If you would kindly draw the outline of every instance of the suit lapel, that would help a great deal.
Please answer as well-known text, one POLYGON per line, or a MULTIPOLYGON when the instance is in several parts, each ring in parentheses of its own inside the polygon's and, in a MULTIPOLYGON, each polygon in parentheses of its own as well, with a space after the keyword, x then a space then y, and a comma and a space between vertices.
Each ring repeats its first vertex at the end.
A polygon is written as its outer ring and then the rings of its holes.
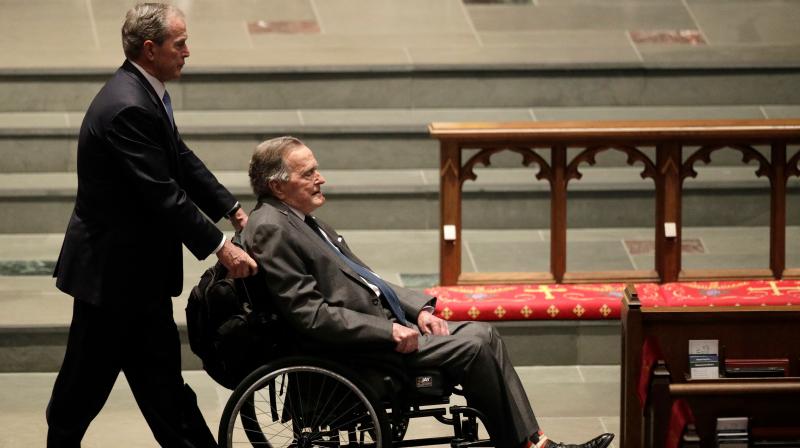
POLYGON ((175 133, 173 127, 161 100, 150 83, 139 70, 130 63, 127 59, 123 64, 122 68, 134 76, 142 87, 148 92, 151 101, 158 111, 160 117, 166 129, 170 131, 171 135, 175 133))
POLYGON ((155 108, 165 128, 168 137, 167 142, 171 151, 169 155, 170 161, 175 168, 177 174, 179 174, 178 169, 179 166, 178 161, 178 142, 177 129, 173 128, 172 124, 160 99, 150 83, 139 70, 135 67, 126 59, 121 68, 127 72, 136 79, 141 87, 146 90, 152 104, 155 108))
MULTIPOLYGON (((290 209, 286 205, 279 201, 270 197, 262 200, 269 203, 281 211, 285 214, 290 225, 303 235, 315 249, 312 253, 318 254, 326 257, 331 260, 349 277, 363 287, 371 291, 371 289, 359 275, 342 260, 340 256, 332 251, 336 251, 316 233, 290 209)), ((338 234, 325 224, 318 221, 330 238, 335 239, 338 234)), ((336 247, 342 249, 341 244, 336 244, 336 247)))

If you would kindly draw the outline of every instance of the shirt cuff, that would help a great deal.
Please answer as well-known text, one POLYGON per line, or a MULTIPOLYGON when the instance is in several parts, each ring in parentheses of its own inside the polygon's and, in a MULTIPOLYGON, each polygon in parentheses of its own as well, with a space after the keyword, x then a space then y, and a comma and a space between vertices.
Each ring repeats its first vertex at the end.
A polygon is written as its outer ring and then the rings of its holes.
POLYGON ((426 311, 432 314, 435 312, 435 308, 434 307, 430 305, 426 305, 420 310, 422 311, 426 311))
POLYGON ((223 234, 220 242, 216 248, 213 252, 215 254, 222 248, 225 242, 226 238, 224 234, 223 234))
POLYGON ((226 213, 225 212, 225 217, 229 219, 234 216, 234 215, 241 207, 240 201, 236 201, 236 202, 232 208, 226 213))

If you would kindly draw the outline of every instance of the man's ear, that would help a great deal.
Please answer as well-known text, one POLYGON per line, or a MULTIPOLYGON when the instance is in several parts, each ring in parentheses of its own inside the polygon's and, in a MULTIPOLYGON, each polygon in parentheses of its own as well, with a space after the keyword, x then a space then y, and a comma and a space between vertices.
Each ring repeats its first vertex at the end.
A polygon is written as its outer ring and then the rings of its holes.
POLYGON ((155 49, 156 43, 151 40, 145 40, 143 44, 142 50, 142 54, 145 59, 152 62, 155 58, 155 49))
POLYGON ((274 179, 267 182, 273 195, 278 199, 282 201, 285 197, 283 189, 284 183, 274 179))

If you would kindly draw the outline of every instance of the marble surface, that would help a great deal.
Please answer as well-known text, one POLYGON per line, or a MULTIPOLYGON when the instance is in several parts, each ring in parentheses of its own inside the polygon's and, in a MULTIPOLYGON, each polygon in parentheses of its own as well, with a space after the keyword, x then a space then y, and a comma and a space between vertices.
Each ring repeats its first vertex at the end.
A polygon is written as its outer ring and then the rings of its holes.
MULTIPOLYGON (((186 71, 212 71, 260 68, 279 71, 338 70, 349 67, 396 70, 417 67, 473 65, 547 67, 553 64, 578 65, 589 63, 641 67, 680 64, 689 59, 721 67, 745 64, 795 66, 800 63, 799 51, 773 52, 771 48, 787 48, 800 43, 795 24, 800 14, 799 3, 783 0, 742 0, 731 2, 696 0, 669 2, 646 0, 619 0, 598 2, 539 0, 273 0, 269 1, 229 0, 222 4, 209 0, 179 2, 187 14, 192 59, 186 71), (638 41, 632 38, 643 33, 668 35, 694 33, 698 40, 662 39, 638 41)), ((125 0, 72 2, 42 0, 35 2, 4 2, 0 26, 0 49, 4 54, 0 71, 19 72, 87 70, 99 72, 108 71, 120 63, 119 26, 131 2, 125 0)))
MULTIPOLYGON (((541 426, 552 439, 571 443, 583 442, 602 432, 619 433, 619 366, 584 366, 566 365, 542 367, 526 366, 516 368, 541 426)), ((54 373, 26 373, 22 374, 0 374, 0 412, 4 423, 0 429, 0 447, 44 446, 46 434, 45 410, 55 377, 54 373)), ((82 445, 89 448, 123 445, 127 448, 150 448, 155 443, 143 417, 137 407, 124 375, 120 375, 104 408, 89 428, 82 445)), ((217 385, 203 371, 183 371, 184 379, 197 394, 199 407, 212 431, 216 435, 223 408, 231 392, 217 385)), ((412 421, 408 434, 414 437, 447 435, 448 428, 429 418, 412 421)), ((464 404, 460 397, 453 397, 453 403, 464 404)))

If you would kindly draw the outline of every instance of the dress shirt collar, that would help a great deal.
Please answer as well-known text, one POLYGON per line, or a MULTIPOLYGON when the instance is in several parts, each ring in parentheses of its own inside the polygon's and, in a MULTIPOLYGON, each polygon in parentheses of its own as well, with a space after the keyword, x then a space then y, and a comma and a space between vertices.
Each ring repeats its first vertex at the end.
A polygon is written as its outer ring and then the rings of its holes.
POLYGON ((297 209, 283 202, 283 204, 291 210, 296 216, 300 218, 300 220, 305 221, 306 214, 305 214, 297 209))
POLYGON ((166 90, 165 84, 150 74, 139 65, 133 61, 129 60, 136 69, 140 71, 151 85, 157 94, 159 99, 163 102, 163 97, 166 90))

